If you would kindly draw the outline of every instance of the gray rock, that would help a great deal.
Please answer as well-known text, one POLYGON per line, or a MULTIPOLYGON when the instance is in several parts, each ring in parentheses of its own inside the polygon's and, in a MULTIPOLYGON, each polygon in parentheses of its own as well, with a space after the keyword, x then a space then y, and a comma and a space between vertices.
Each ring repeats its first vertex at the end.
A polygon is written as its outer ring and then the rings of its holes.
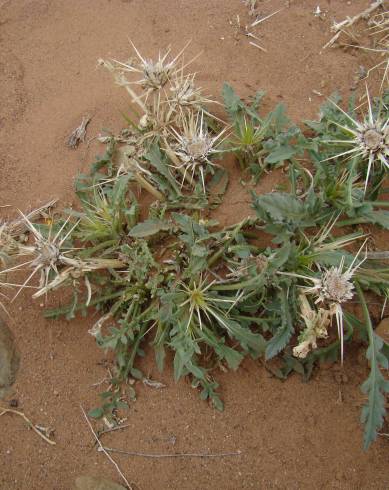
POLYGON ((81 476, 76 479, 75 486, 75 490, 126 490, 126 487, 123 486, 109 480, 103 478, 90 476, 81 476))
POLYGON ((11 331, 3 320, 0 317, 0 399, 6 396, 10 387, 15 381, 16 375, 19 368, 20 358, 14 341, 14 337, 11 331))

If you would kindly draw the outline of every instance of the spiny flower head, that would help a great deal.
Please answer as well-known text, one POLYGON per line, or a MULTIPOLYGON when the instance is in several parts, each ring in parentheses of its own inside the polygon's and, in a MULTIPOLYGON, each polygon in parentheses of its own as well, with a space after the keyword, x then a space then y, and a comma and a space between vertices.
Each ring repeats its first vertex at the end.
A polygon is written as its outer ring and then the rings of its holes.
POLYGON ((176 77, 170 80, 171 84, 170 89, 171 94, 168 100, 170 104, 176 104, 183 107, 193 107, 200 108, 207 103, 212 103, 215 102, 202 95, 202 89, 195 85, 195 74, 192 74, 184 76, 183 71, 179 75, 176 71, 176 77))
POLYGON ((126 62, 121 62, 113 59, 114 64, 99 59, 99 63, 105 66, 111 71, 116 73, 116 77, 119 84, 124 86, 133 85, 139 85, 147 92, 161 90, 171 78, 177 78, 185 67, 177 67, 178 61, 189 43, 173 58, 169 59, 171 50, 169 47, 163 55, 160 51, 156 60, 150 59, 143 56, 141 54, 132 42, 130 41, 138 59, 131 59, 126 62), (139 78, 133 81, 126 80, 125 73, 130 73, 137 74, 139 78))
POLYGON ((218 147, 220 143, 222 135, 225 133, 225 129, 215 136, 211 136, 208 131, 204 122, 204 111, 199 111, 196 116, 192 112, 187 115, 183 115, 181 122, 182 129, 179 131, 173 128, 172 132, 176 141, 174 153, 178 159, 178 167, 183 170, 184 177, 182 183, 184 183, 187 173, 191 174, 192 183, 196 172, 200 173, 201 178, 204 191, 205 193, 205 174, 208 166, 215 166, 211 160, 212 156, 219 152, 218 147))
POLYGON ((382 118, 380 111, 375 114, 373 111, 370 96, 366 86, 368 106, 368 114, 364 121, 359 121, 351 116, 338 106, 335 102, 331 101, 346 117, 346 122, 342 125, 333 121, 350 139, 329 140, 327 143, 350 146, 352 147, 327 159, 329 160, 344 156, 348 156, 349 158, 358 157, 362 158, 367 164, 365 183, 365 192, 368 183, 372 168, 377 163, 384 167, 387 171, 389 168, 389 117, 382 118))
POLYGON ((343 271, 343 263, 338 267, 332 267, 328 270, 324 270, 320 278, 316 280, 315 285, 306 291, 309 292, 316 293, 319 301, 323 302, 338 303, 344 303, 353 297, 354 286, 351 280, 354 271, 349 270, 343 271))

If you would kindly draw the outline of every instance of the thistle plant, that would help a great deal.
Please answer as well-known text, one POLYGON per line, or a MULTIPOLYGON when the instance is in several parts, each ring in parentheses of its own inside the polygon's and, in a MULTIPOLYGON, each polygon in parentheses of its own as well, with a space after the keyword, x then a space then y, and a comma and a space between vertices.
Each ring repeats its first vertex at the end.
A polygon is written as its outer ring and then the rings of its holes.
MULTIPOLYGON (((170 59, 170 49, 163 55, 159 54, 157 61, 148 60, 133 46, 139 61, 125 63, 104 61, 100 62, 113 73, 118 84, 124 86, 142 111, 142 115, 137 115, 138 121, 128 120, 133 129, 130 138, 135 134, 138 158, 132 156, 119 166, 119 172, 130 171, 140 185, 150 191, 160 200, 165 198, 160 191, 152 191, 155 186, 150 187, 151 175, 149 165, 144 160, 153 145, 163 143, 162 147, 169 160, 167 171, 162 171, 161 165, 151 170, 163 174, 163 178, 167 178, 167 172, 179 183, 181 190, 185 185, 193 190, 198 188, 197 183, 206 194, 206 178, 208 174, 213 174, 215 165, 211 157, 215 156, 226 130, 224 129, 217 133, 210 132, 205 118, 215 118, 206 107, 212 100, 202 95, 202 91, 195 83, 195 75, 185 73, 185 69, 193 60, 184 64, 183 54, 187 46, 174 58, 170 59), (140 79, 133 81, 126 80, 126 74, 140 74, 140 79), (133 92, 132 85, 138 86, 141 90, 141 94, 133 92)), ((135 148, 130 143, 129 148, 135 148)))
MULTIPOLYGON (((350 113, 342 109, 332 98, 328 101, 334 106, 334 110, 329 110, 323 106, 321 119, 323 135, 320 143, 326 146, 331 155, 321 161, 327 162, 338 160, 342 162, 350 161, 357 172, 364 176, 364 192, 366 193, 369 182, 376 186, 377 177, 379 180, 389 167, 389 115, 386 108, 379 104, 374 106, 366 85, 366 94, 368 109, 367 114, 361 120, 354 110, 350 113), (378 166, 381 172, 376 172, 378 166)), ((318 128, 318 124, 312 126, 318 128)))
POLYGON ((373 114, 369 92, 367 90, 368 110, 368 116, 362 123, 345 113, 349 119, 350 125, 340 127, 350 139, 340 140, 331 140, 327 142, 337 145, 348 145, 352 148, 330 158, 338 158, 347 155, 361 159, 367 165, 365 181, 365 193, 369 180, 370 174, 374 165, 378 163, 386 170, 389 168, 389 130, 388 126, 389 120, 389 116, 382 120, 380 114, 376 115, 373 114))
POLYGON ((14 300, 29 283, 36 274, 40 275, 38 289, 46 288, 52 275, 58 275, 60 266, 66 264, 68 257, 67 255, 73 251, 72 247, 69 248, 66 243, 70 235, 78 223, 74 224, 70 229, 66 229, 70 219, 65 220, 58 230, 54 232, 52 222, 48 227, 47 235, 30 221, 28 217, 21 213, 27 229, 31 234, 33 240, 33 244, 19 244, 16 254, 21 257, 29 257, 29 260, 16 265, 1 271, 1 275, 27 267, 32 271, 28 276, 24 283, 20 287, 14 298, 14 300))
POLYGON ((115 362, 110 390, 101 394, 105 402, 90 415, 114 417, 116 409, 125 407, 134 396, 127 383, 129 378, 144 379, 139 363, 149 344, 154 352, 157 366, 162 371, 168 351, 172 353, 175 380, 187 375, 203 400, 208 399, 218 410, 223 408, 216 379, 218 369, 237 369, 245 356, 264 357, 268 369, 273 369, 271 361, 278 356, 279 366, 273 372, 282 379, 295 370, 308 380, 317 361, 344 359, 344 345, 356 336, 369 344, 367 355, 372 372, 362 388, 369 398, 362 415, 365 422, 365 448, 374 440, 383 422, 387 387, 380 369, 387 365, 389 346, 374 333, 364 297, 365 292, 386 300, 389 285, 389 268, 370 255, 363 256, 365 241, 356 254, 351 253, 357 240, 368 238, 366 232, 349 230, 349 226, 368 224, 389 228, 388 201, 379 200, 388 160, 388 132, 387 95, 376 101, 367 94, 368 116, 362 120, 353 108, 346 112, 334 101, 323 107, 320 120, 307 123, 314 135, 305 135, 287 119, 282 105, 263 117, 258 110, 263 93, 259 92, 248 105, 226 84, 223 90, 225 107, 231 123, 231 129, 208 109, 209 100, 195 82, 195 75, 185 72, 183 50, 174 58, 168 50, 152 61, 143 56, 133 45, 137 58, 126 62, 102 62, 127 90, 135 107, 121 134, 102 137, 107 151, 93 163, 90 173, 78 177, 75 190, 80 202, 73 209, 45 217, 46 222, 22 214, 21 225, 27 232, 21 240, 18 227, 0 224, 0 287, 18 288, 15 298, 25 287, 34 288, 34 298, 50 294, 55 288, 67 288, 73 293, 69 303, 45 312, 46 318, 65 316, 70 319, 95 307, 97 319, 89 331, 101 348, 113 351, 115 362), (282 165, 289 176, 285 191, 252 196, 255 215, 225 228, 212 219, 211 208, 219 204, 229 182, 221 159, 228 151, 256 180, 264 173, 282 165), (364 308, 364 322, 350 311, 349 303, 358 300, 364 308), (137 194, 146 191, 153 200, 146 213, 137 194), (12 277, 27 269, 26 280, 20 285, 12 277))

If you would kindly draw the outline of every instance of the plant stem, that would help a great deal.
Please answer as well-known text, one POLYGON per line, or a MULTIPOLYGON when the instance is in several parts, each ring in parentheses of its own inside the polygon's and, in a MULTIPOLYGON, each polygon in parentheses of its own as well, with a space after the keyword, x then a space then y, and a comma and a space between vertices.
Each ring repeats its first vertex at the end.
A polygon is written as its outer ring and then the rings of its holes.
POLYGON ((95 253, 96 252, 103 249, 115 244, 119 241, 115 239, 111 239, 113 240, 108 240, 95 246, 91 248, 85 249, 84 251, 80 252, 80 256, 83 257, 89 257, 95 253))
POLYGON ((139 184, 140 186, 153 195, 157 199, 162 202, 166 200, 163 194, 161 193, 152 185, 138 173, 134 171, 134 177, 139 184))
POLYGON ((389 201, 365 201, 366 204, 369 204, 373 206, 382 207, 389 207, 389 201))
POLYGON ((234 226, 233 224, 234 228, 232 234, 228 240, 223 244, 221 248, 210 257, 208 261, 208 267, 210 267, 215 264, 220 257, 224 254, 225 250, 228 246, 236 237, 239 232, 244 225, 248 222, 249 218, 246 218, 243 220, 234 226))
POLYGON ((258 282, 257 287, 259 287, 263 285, 263 283, 259 282, 258 279, 260 278, 263 282, 264 277, 260 275, 258 275, 248 280, 237 283, 232 284, 228 284, 222 285, 223 284, 216 285, 212 287, 212 290, 225 291, 230 291, 242 289, 251 286, 255 285, 255 284, 258 280, 258 282))
POLYGON ((337 227, 349 226, 353 225, 362 224, 366 224, 370 222, 365 218, 361 217, 359 218, 353 218, 340 221, 336 222, 335 225, 337 227))
MULTIPOLYGON (((139 346, 139 345, 147 330, 148 322, 143 322, 143 323, 133 345, 130 357, 127 364, 124 374, 124 378, 127 378, 130 371, 133 366, 134 362, 139 346)), ((152 302, 138 317, 136 320, 138 321, 145 317, 152 309, 155 305, 155 302, 152 302)))

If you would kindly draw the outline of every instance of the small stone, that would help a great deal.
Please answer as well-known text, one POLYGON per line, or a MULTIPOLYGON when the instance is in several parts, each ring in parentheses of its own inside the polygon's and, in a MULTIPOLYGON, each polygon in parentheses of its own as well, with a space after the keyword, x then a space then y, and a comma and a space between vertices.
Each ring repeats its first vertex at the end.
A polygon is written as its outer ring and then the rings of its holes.
POLYGON ((19 404, 19 403, 17 399, 11 399, 9 402, 9 406, 12 408, 17 408, 19 404))
POLYGON ((57 396, 59 395, 59 392, 56 390, 54 390, 53 393, 56 397, 57 396))
POLYGON ((11 331, 5 323, 5 322, 0 319, 0 399, 5 397, 13 383, 15 382, 16 374, 19 368, 20 358, 16 348, 13 335, 11 331))
POLYGON ((81 476, 76 479, 75 484, 75 490, 126 490, 124 486, 103 478, 90 476, 81 476))

